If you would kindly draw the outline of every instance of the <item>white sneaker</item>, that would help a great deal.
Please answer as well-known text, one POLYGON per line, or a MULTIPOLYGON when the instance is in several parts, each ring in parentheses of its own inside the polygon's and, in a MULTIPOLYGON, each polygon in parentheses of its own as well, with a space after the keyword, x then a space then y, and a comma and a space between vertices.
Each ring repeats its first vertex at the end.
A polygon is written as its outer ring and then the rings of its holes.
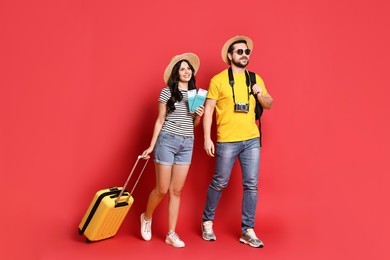
POLYGON ((171 231, 170 230, 166 236, 165 242, 170 245, 177 248, 181 248, 185 246, 185 244, 179 237, 175 232, 171 231))
POLYGON ((202 222, 201 226, 202 234, 202 238, 207 241, 215 241, 216 239, 216 237, 213 230, 213 222, 211 221, 204 221, 206 222, 202 222))
POLYGON ((248 231, 247 232, 242 234, 239 240, 240 242, 251 246, 252 247, 259 248, 263 248, 264 246, 263 242, 257 237, 253 229, 251 228, 246 230, 248 231))
POLYGON ((141 225, 141 235, 144 240, 148 241, 150 240, 152 235, 151 230, 152 219, 148 220, 145 219, 145 213, 142 213, 140 217, 141 225))

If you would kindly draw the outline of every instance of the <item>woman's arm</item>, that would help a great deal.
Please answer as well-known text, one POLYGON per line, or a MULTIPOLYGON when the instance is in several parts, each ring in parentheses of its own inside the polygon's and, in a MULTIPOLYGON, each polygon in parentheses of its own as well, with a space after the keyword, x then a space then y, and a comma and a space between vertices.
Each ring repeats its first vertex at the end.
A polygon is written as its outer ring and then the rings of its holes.
POLYGON ((196 115, 194 119, 194 127, 198 126, 200 122, 200 120, 204 113, 204 106, 199 106, 201 107, 196 108, 195 113, 196 111, 196 115))
POLYGON ((166 116, 166 111, 167 109, 166 104, 159 102, 158 109, 158 116, 156 121, 154 127, 152 138, 150 142, 150 146, 144 151, 142 155, 144 156, 148 156, 154 149, 156 142, 160 132, 165 120, 166 116))

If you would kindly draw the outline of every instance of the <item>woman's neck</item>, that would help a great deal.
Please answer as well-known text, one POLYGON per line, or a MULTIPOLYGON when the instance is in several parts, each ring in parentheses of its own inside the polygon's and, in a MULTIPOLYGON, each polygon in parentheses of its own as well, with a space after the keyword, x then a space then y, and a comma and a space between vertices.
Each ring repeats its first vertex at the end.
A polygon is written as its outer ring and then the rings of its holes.
POLYGON ((182 90, 188 90, 188 82, 181 82, 181 80, 178 84, 178 88, 182 90))

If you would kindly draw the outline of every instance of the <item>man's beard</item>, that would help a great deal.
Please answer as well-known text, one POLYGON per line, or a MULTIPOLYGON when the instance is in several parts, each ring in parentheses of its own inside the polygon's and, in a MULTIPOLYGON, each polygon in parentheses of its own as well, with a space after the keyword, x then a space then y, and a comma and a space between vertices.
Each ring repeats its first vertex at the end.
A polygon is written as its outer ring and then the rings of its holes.
POLYGON ((246 68, 246 67, 249 63, 249 59, 246 59, 246 63, 245 65, 241 63, 240 64, 240 60, 237 62, 234 60, 231 61, 231 63, 240 68, 246 68))

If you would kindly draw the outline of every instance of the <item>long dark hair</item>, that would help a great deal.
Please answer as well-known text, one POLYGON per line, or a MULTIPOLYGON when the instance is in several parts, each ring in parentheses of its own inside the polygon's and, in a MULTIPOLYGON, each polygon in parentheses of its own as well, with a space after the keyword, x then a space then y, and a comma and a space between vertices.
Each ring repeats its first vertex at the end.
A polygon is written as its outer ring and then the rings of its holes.
POLYGON ((182 101, 183 97, 178 87, 179 81, 180 81, 179 70, 182 62, 185 61, 189 66, 192 72, 192 75, 190 80, 188 83, 188 90, 196 89, 196 82, 194 74, 195 74, 195 70, 190 62, 184 59, 178 62, 173 66, 171 74, 168 80, 168 86, 170 90, 171 94, 171 96, 167 102, 167 113, 171 113, 172 112, 176 109, 174 103, 182 101))

